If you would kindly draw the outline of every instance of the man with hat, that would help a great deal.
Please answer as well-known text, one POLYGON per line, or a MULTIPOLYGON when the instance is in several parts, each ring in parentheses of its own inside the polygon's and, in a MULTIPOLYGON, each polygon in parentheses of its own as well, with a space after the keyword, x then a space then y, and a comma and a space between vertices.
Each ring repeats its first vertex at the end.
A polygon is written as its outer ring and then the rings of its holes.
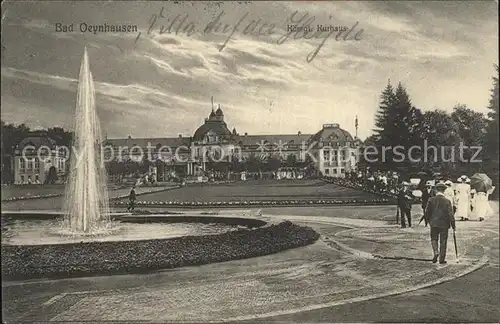
POLYGON ((401 212, 401 227, 406 229, 406 225, 405 216, 408 221, 408 224, 410 228, 411 226, 411 215, 412 199, 410 191, 409 193, 409 188, 410 184, 405 181, 401 183, 402 187, 398 194, 398 206, 401 212))
POLYGON ((455 221, 453 211, 453 207, 451 201, 445 197, 444 193, 447 188, 446 184, 438 183, 435 188, 436 190, 436 195, 430 198, 425 209, 424 215, 430 225, 430 229, 431 243, 434 255, 431 262, 436 263, 439 256, 439 264, 445 264, 448 234, 450 226, 455 232, 455 221))
POLYGON ((423 215, 419 223, 423 220, 425 221, 425 227, 428 224, 426 219, 425 218, 425 209, 427 205, 428 200, 432 197, 435 196, 435 191, 433 188, 433 184, 430 180, 426 182, 426 187, 422 192, 422 209, 424 212, 424 217, 423 215))

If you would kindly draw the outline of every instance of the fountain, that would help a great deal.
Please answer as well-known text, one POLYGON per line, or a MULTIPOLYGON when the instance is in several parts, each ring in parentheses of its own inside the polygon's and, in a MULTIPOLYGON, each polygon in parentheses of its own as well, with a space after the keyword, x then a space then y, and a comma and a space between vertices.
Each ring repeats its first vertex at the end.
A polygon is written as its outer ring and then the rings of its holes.
POLYGON ((106 183, 106 174, 101 152, 102 137, 98 117, 96 112, 94 83, 89 67, 87 49, 85 48, 80 68, 76 106, 75 130, 71 152, 71 166, 66 191, 66 198, 64 204, 64 226, 70 233, 94 235, 108 229, 110 224, 109 214, 110 216, 108 193, 106 183))
POLYGON ((261 219, 242 217, 187 215, 172 216, 165 213, 134 215, 127 213, 110 213, 105 167, 102 158, 100 126, 96 112, 95 91, 86 48, 85 49, 79 73, 76 107, 76 117, 70 170, 62 212, 16 211, 2 211, 2 272, 5 278, 17 279, 74 276, 131 272, 138 272, 151 269, 161 269, 246 258, 278 252, 284 249, 311 244, 320 236, 311 229, 301 227, 288 222, 271 225, 261 219))

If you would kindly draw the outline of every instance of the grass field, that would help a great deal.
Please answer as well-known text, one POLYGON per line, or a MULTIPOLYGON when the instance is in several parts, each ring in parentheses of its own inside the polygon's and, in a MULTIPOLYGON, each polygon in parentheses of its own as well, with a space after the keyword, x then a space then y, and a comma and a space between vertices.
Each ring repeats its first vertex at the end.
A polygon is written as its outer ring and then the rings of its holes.
MULTIPOLYGON (((196 184, 177 189, 157 193, 145 194, 138 197, 139 201, 205 201, 209 202, 224 201, 279 200, 289 200, 342 199, 374 199, 381 198, 376 195, 327 183, 317 180, 284 180, 280 181, 274 180, 265 180, 261 181, 255 181, 239 182, 221 185, 196 184)), ((57 210, 61 209, 63 197, 7 202, 2 202, 2 210, 57 210)), ((63 187, 49 187, 45 188, 40 187, 32 189, 32 194, 44 194, 62 192, 63 187)), ((9 195, 19 195, 19 191, 10 191, 9 195)), ((24 196, 29 188, 22 188, 24 196)), ((124 195, 130 189, 121 189, 124 195)), ((11 189, 18 190, 19 187, 11 189)))
POLYGON ((293 200, 336 199, 376 199, 381 197, 376 195, 338 186, 318 180, 291 180, 289 181, 267 180, 255 181, 239 182, 222 185, 203 185, 197 184, 188 186, 175 190, 154 194, 150 194, 142 196, 138 199, 142 201, 205 201, 209 202, 224 201, 277 200, 293 200))

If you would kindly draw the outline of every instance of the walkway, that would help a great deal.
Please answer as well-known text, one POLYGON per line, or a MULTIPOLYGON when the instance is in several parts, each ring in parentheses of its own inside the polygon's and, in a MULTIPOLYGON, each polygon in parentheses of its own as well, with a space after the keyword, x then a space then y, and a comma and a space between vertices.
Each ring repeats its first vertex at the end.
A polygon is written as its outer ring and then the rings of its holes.
MULTIPOLYGON (((69 321, 85 320, 93 322, 111 320, 170 322, 195 321, 201 322, 255 320, 266 322, 272 318, 286 318, 285 322, 291 322, 294 315, 317 312, 322 308, 344 305, 417 290, 462 276, 489 263, 498 265, 498 205, 495 204, 496 215, 483 223, 459 222, 457 234, 459 253, 459 264, 455 258, 452 240, 449 245, 447 265, 436 265, 427 261, 431 253, 427 228, 421 227, 403 230, 382 220, 367 220, 365 215, 358 218, 306 215, 268 215, 264 209, 264 216, 276 220, 285 219, 310 225, 322 234, 320 241, 310 246, 263 257, 196 267, 189 267, 143 275, 131 275, 44 281, 16 282, 3 282, 5 320, 44 321, 48 320, 69 321)), ((232 214, 256 215, 255 211, 238 210, 232 214)), ((372 207, 364 212, 377 212, 378 207, 372 207)), ((350 319, 357 321, 352 313, 350 319)))

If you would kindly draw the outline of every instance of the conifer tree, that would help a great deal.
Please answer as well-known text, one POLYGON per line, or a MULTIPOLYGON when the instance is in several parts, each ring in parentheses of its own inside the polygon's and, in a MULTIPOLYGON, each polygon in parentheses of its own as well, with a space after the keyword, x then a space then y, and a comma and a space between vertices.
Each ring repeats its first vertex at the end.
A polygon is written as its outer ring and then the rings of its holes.
POLYGON ((388 84, 382 92, 379 107, 375 117, 375 125, 374 136, 377 142, 383 142, 385 139, 385 134, 386 134, 385 130, 388 125, 388 118, 389 112, 394 104, 395 96, 393 87, 388 79, 388 84))

